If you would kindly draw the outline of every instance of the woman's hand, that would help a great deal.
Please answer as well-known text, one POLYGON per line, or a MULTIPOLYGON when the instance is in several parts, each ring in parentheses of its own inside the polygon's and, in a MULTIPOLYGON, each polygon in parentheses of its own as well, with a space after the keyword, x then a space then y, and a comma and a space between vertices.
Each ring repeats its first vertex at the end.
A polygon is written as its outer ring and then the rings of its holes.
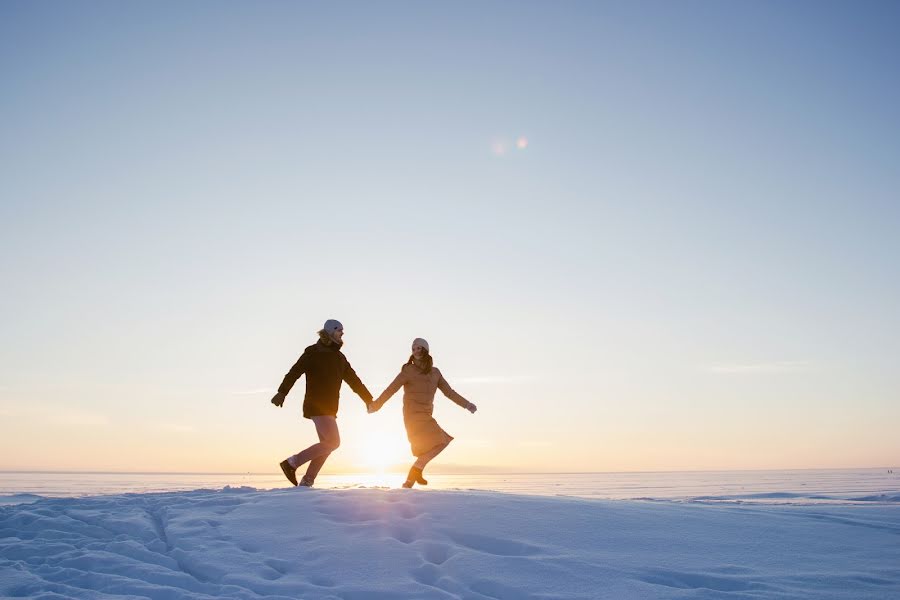
POLYGON ((271 400, 271 403, 278 407, 282 406, 286 398, 285 394, 279 392, 275 394, 271 400))
POLYGON ((469 402, 467 407, 466 408, 469 412, 473 414, 477 411, 477 407, 474 403, 470 402, 469 402))

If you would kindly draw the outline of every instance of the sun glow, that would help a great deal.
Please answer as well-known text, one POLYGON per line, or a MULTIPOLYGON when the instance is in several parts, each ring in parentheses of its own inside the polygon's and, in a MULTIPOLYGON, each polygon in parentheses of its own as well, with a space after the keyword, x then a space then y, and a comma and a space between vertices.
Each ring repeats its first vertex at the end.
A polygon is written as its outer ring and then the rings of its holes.
POLYGON ((399 436, 377 431, 367 432, 363 443, 360 448, 360 465, 369 471, 380 473, 391 471, 402 470, 404 464, 413 460, 409 452, 409 447, 405 435, 399 436))

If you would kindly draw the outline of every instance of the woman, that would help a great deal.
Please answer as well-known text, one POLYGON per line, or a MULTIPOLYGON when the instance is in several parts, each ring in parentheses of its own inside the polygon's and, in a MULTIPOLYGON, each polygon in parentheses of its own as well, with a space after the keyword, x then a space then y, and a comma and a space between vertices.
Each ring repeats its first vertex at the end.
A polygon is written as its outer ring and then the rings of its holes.
POLYGON ((433 417, 434 397, 437 389, 454 402, 474 414, 478 408, 452 389, 440 372, 433 364, 427 341, 417 337, 412 344, 412 354, 395 379, 376 400, 369 405, 369 412, 378 411, 400 388, 404 386, 403 407, 404 422, 411 447, 412 453, 417 459, 409 471, 407 479, 403 484, 403 488, 410 488, 417 482, 423 485, 429 483, 423 477, 423 470, 428 463, 449 445, 453 438, 440 427, 433 417))
POLYGON ((289 481, 294 485, 312 487, 319 471, 330 454, 340 446, 340 437, 336 419, 339 402, 339 391, 343 380, 355 391, 369 407, 373 396, 361 381, 340 349, 344 332, 342 324, 338 320, 328 319, 319 334, 318 342, 306 348, 302 355, 286 375, 276 394, 271 401, 275 406, 281 407, 293 385, 301 375, 306 374, 306 392, 303 405, 303 417, 313 420, 320 441, 281 462, 280 467, 289 481), (309 465, 299 484, 296 478, 296 470, 309 461, 309 465))

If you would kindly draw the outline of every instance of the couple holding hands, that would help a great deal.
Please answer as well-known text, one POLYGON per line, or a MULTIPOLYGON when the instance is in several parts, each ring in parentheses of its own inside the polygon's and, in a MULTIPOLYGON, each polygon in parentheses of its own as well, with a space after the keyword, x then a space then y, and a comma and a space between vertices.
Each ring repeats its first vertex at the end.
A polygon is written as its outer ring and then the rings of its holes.
POLYGON ((301 375, 306 375, 306 393, 303 406, 303 416, 313 421, 320 441, 281 462, 280 467, 289 481, 294 485, 311 487, 328 456, 340 446, 340 436, 336 420, 341 385, 345 380, 354 392, 365 402, 369 413, 377 412, 402 386, 404 388, 403 407, 404 422, 412 453, 417 459, 410 469, 403 487, 410 488, 416 483, 427 485, 422 473, 425 466, 450 444, 453 438, 440 427, 432 416, 435 391, 439 390, 456 404, 475 414, 477 407, 453 390, 433 363, 427 341, 417 337, 412 344, 412 354, 397 376, 378 398, 373 400, 372 395, 361 381, 342 352, 343 325, 338 321, 330 318, 318 333, 320 340, 307 348, 286 375, 271 402, 278 407, 282 406, 288 393, 301 375), (308 463, 307 471, 298 482, 296 472, 301 466, 308 463))

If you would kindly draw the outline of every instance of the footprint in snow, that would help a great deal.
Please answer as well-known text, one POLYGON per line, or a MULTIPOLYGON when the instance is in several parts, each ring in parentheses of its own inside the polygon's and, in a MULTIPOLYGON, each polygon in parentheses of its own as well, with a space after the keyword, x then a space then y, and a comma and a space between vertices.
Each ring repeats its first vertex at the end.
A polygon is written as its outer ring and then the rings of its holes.
POLYGON ((422 555, 424 560, 434 565, 442 565, 453 553, 450 546, 443 544, 430 542, 424 545, 422 555))
POLYGON ((459 532, 448 532, 447 536, 456 543, 473 550, 493 555, 514 557, 519 556, 531 556, 543 553, 541 548, 523 542, 471 533, 459 532))

